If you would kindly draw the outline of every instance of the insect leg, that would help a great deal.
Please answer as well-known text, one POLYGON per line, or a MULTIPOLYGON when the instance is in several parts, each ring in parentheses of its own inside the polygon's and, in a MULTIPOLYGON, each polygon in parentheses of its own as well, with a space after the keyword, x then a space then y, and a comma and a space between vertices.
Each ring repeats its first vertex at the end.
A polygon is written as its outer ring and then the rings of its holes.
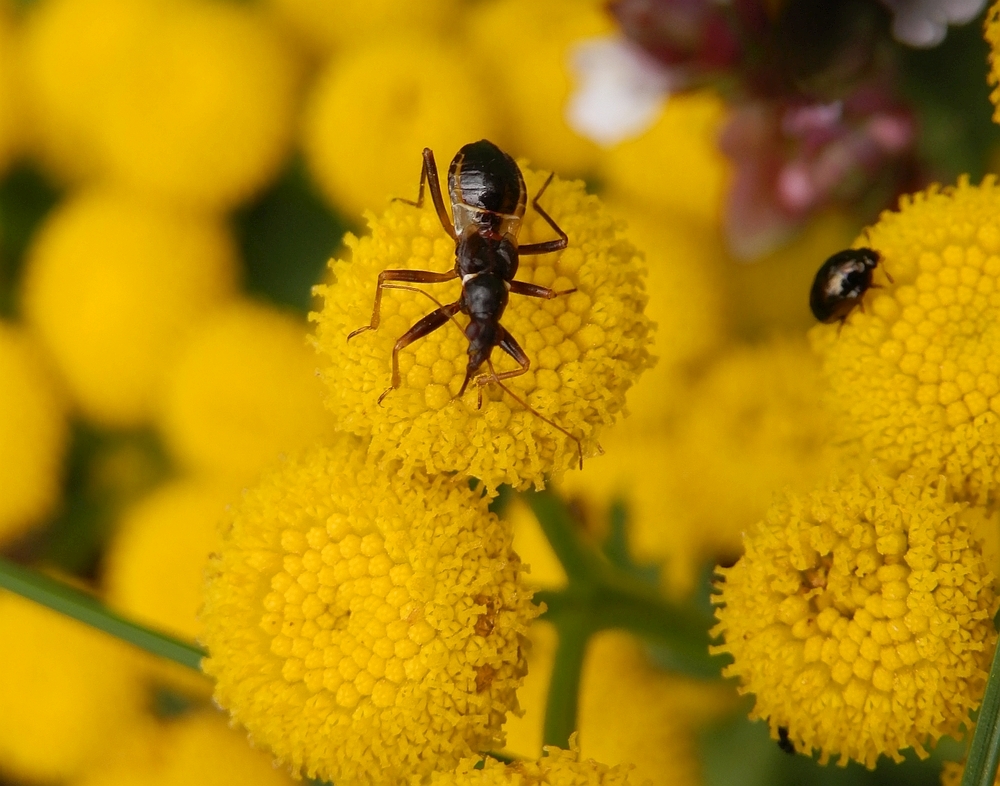
MULTIPOLYGON (((524 399, 520 397, 504 384, 502 379, 525 373, 528 369, 526 365, 520 370, 498 374, 495 370, 491 359, 487 359, 491 375, 485 378, 485 384, 494 382, 513 399, 528 411, 572 440, 576 444, 579 460, 579 468, 583 469, 583 453, 581 440, 568 430, 551 419, 541 414, 524 399)), ((514 347, 519 348, 511 337, 514 347)), ((510 338, 508 333, 506 338, 510 338)))
POLYGON ((568 236, 539 204, 539 200, 544 193, 553 178, 555 173, 551 173, 533 199, 532 204, 535 210, 550 226, 559 236, 558 239, 520 246, 518 250, 521 255, 541 254, 558 251, 566 248, 568 244, 568 236))
POLYGON ((357 335, 366 331, 377 329, 380 321, 380 307, 383 288, 394 288, 385 282, 398 281, 416 283, 442 283, 456 278, 457 274, 454 270, 443 273, 419 270, 383 270, 379 275, 371 321, 369 325, 360 328, 350 333, 347 339, 349 341, 357 335))
POLYGON ((429 184, 432 199, 441 224, 445 230, 453 239, 457 239, 456 233, 445 206, 441 190, 439 177, 433 153, 430 148, 425 148, 423 152, 423 160, 417 201, 413 201, 396 197, 394 201, 400 201, 421 208, 423 203, 425 182, 429 184))
POLYGON ((442 306, 426 315, 419 320, 396 341, 392 351, 392 368, 391 385, 379 396, 378 403, 380 404, 387 394, 400 385, 400 376, 398 364, 398 355, 401 350, 415 341, 433 332, 448 322, 460 310, 460 300, 456 302, 442 306))
POLYGON ((576 289, 561 290, 557 291, 549 288, 520 281, 510 281, 510 293, 545 299, 552 299, 558 296, 570 294, 576 291, 576 289))

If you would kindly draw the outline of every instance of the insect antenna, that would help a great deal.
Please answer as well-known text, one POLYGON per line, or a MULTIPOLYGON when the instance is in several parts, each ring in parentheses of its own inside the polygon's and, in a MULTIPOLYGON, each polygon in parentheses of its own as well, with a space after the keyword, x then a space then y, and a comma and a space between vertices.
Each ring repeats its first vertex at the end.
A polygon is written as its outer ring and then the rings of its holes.
MULTIPOLYGON (((580 469, 583 468, 584 460, 581 440, 564 427, 544 415, 515 393, 499 379, 490 357, 486 360, 490 369, 490 376, 486 378, 488 382, 495 383, 513 399, 525 409, 569 438, 576 444, 580 469)), ((404 290, 418 293, 424 295, 439 307, 443 304, 434 296, 426 291, 410 285, 391 283, 385 283, 384 288, 404 290)), ((464 333, 461 325, 453 315, 450 320, 464 333)), ((482 393, 482 387, 480 383, 479 388, 479 407, 481 407, 482 393)), ((393 389, 389 388, 380 397, 379 402, 393 389)), ((602 456, 605 450, 598 444, 599 451, 602 456)))
POLYGON ((496 384, 512 398, 528 411, 543 421, 573 440, 576 445, 579 459, 579 467, 582 471, 584 459, 581 440, 573 434, 567 429, 541 413, 527 402, 516 394, 500 380, 492 363, 492 359, 488 357, 487 361, 491 374, 486 380, 496 384))

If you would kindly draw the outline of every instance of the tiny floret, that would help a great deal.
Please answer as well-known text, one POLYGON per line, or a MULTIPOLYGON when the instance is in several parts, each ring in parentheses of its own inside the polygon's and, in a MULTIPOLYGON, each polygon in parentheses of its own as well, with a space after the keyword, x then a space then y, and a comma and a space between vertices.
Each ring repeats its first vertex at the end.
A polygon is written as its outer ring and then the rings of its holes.
POLYGON ((981 698, 996 636, 992 621, 996 600, 990 575, 961 504, 949 502, 945 480, 904 475, 897 481, 874 473, 834 482, 808 496, 787 493, 745 540, 746 554, 733 568, 720 570, 716 634, 725 639, 716 651, 729 653, 735 660, 723 673, 740 679, 741 691, 757 695, 753 716, 767 720, 776 741, 782 727, 797 751, 819 750, 821 764, 836 755, 842 765, 852 758, 872 768, 882 753, 900 762, 902 749, 912 746, 920 756, 942 735, 958 735, 981 698))
MULTIPOLYGON (((458 299, 462 284, 458 281, 420 285, 425 293, 387 288, 381 301, 380 325, 348 342, 348 335, 371 321, 378 274, 385 269, 416 269, 445 272, 455 269, 455 241, 447 236, 428 198, 422 209, 396 201, 380 216, 369 215, 370 236, 346 239, 352 257, 330 263, 336 283, 316 289, 326 299, 323 311, 311 317, 317 322, 316 346, 327 359, 322 373, 330 388, 327 403, 344 429, 371 438, 372 453, 433 473, 455 471, 481 479, 490 491, 503 482, 517 487, 542 486, 546 477, 576 466, 582 455, 595 455, 600 428, 616 421, 625 405, 625 393, 650 361, 651 322, 642 314, 646 301, 643 259, 598 199, 586 194, 582 183, 552 179, 539 204, 568 235, 568 248, 559 252, 521 255, 516 280, 559 292, 574 291, 548 299, 511 293, 500 323, 523 349, 531 365, 527 372, 498 384, 472 384, 458 397, 466 375, 470 342, 463 333, 467 319, 463 314, 399 351, 400 384, 378 401, 390 386, 393 345, 422 316, 458 299)), ((554 228, 530 206, 530 197, 538 193, 548 174, 523 169, 528 203, 518 245, 555 240, 554 228)), ((496 346, 491 357, 498 374, 519 369, 519 365, 496 346)))
POLYGON ((366 460, 366 447, 353 437, 343 437, 333 448, 315 448, 266 475, 233 512, 220 552, 212 561, 202 620, 209 653, 203 669, 217 680, 215 698, 252 737, 298 774, 338 783, 391 785, 443 768, 454 768, 462 758, 503 746, 501 726, 508 711, 517 710, 515 694, 525 672, 522 638, 537 609, 522 586, 509 528, 488 512, 486 499, 457 476, 400 476, 398 467, 380 468, 366 460))
POLYGON ((891 475, 911 471, 947 477, 955 494, 968 495, 969 501, 985 499, 1000 481, 1000 346, 996 339, 1000 323, 1000 189, 990 176, 976 187, 963 178, 951 188, 934 187, 902 200, 898 211, 888 212, 855 243, 875 250, 881 257, 879 269, 892 276, 893 285, 879 278, 881 288, 868 291, 862 308, 852 310, 843 325, 816 326, 810 336, 822 359, 838 441, 851 442, 883 463, 891 475))
MULTIPOLYGON (((477 768, 478 760, 465 759, 454 772, 435 772, 430 780, 431 786, 641 786, 650 786, 651 781, 639 781, 635 776, 630 765, 607 766, 591 759, 584 760, 574 745, 575 734, 570 742, 572 750, 563 750, 556 747, 548 747, 544 749, 547 755, 536 761, 520 761, 507 765, 493 759, 484 760, 481 768, 477 768)), ((415 780, 411 785, 418 786, 415 780)))

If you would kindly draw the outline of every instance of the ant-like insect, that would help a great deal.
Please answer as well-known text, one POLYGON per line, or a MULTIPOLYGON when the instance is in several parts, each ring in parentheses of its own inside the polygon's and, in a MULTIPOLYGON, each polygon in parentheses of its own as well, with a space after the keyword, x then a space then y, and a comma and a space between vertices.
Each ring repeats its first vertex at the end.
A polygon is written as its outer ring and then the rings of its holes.
POLYGON ((371 323, 350 333, 348 340, 365 331, 378 329, 383 288, 419 291, 438 303, 438 308, 421 318, 397 339, 393 348, 391 385, 378 398, 378 403, 400 385, 398 354, 403 348, 443 326, 460 312, 469 317, 469 322, 462 330, 469 343, 466 375, 457 396, 461 397, 484 363, 491 371, 476 379, 481 403, 482 387, 494 382, 529 411, 576 442, 582 468, 583 456, 581 441, 569 431, 541 414, 503 384, 503 380, 526 374, 531 361, 512 335, 500 324, 510 293, 548 299, 575 292, 575 288, 559 291, 515 279, 520 255, 535 255, 565 250, 569 237, 538 203, 553 178, 551 173, 532 200, 532 206, 557 234, 557 239, 520 246, 517 241, 526 205, 526 188, 521 171, 512 158, 486 139, 463 146, 452 160, 448 173, 448 190, 455 224, 450 220, 444 202, 434 155, 430 148, 424 149, 417 201, 398 200, 419 208, 423 205, 425 186, 429 185, 432 200, 442 227, 456 243, 454 268, 446 272, 386 269, 379 273, 371 323), (458 300, 444 305, 422 290, 391 282, 441 283, 460 278, 463 289, 458 300), (490 358, 494 347, 499 347, 518 363, 519 369, 497 373, 490 358))

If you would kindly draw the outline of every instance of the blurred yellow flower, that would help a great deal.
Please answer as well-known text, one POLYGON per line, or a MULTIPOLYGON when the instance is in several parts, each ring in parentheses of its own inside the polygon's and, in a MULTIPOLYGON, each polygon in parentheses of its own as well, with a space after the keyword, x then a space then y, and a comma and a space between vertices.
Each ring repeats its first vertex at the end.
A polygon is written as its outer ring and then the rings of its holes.
POLYGON ((1000 55, 998 51, 1000 47, 1000 2, 996 2, 990 8, 987 14, 984 25, 985 38, 990 47, 990 52, 988 57, 990 68, 987 80, 994 88, 989 97, 994 105, 993 121, 1000 122, 1000 55))
POLYGON ((798 236, 774 251, 750 262, 729 257, 721 272, 727 312, 737 334, 755 338, 768 337, 777 332, 800 335, 816 323, 810 309, 808 295, 817 271, 828 257, 850 246, 859 226, 849 215, 835 211, 825 211, 809 221, 798 236))
POLYGON ((408 0, 267 0, 278 18, 288 25, 296 37, 317 54, 348 48, 383 36, 388 29, 419 32, 427 40, 435 45, 447 35, 453 33, 460 19, 461 3, 457 0, 423 0, 419 3, 408 0))
POLYGON ((439 165, 446 170, 451 156, 463 145, 482 137, 496 138, 497 125, 490 91, 483 89, 481 76, 460 52, 448 44, 435 41, 433 47, 418 33, 402 38, 398 34, 387 38, 383 35, 334 59, 316 81, 304 113, 303 144, 310 170, 325 195, 336 208, 358 217, 366 209, 380 210, 391 197, 416 198, 421 166, 420 150, 430 146, 440 158, 439 165))
POLYGON ((827 471, 829 458, 824 448, 830 429, 820 401, 822 388, 817 364, 804 343, 777 338, 756 346, 732 346, 678 401, 673 429, 631 427, 628 421, 604 440, 606 459, 589 463, 581 473, 567 473, 559 485, 565 493, 580 498, 603 520, 613 502, 622 500, 628 508, 630 546, 638 562, 663 565, 662 582, 672 594, 683 595, 691 590, 705 561, 738 556, 742 551, 742 534, 764 515, 775 491, 787 485, 807 490, 827 471))
POLYGON ((467 62, 474 62, 479 79, 490 86, 488 94, 501 114, 503 136, 496 138, 513 156, 529 158, 537 167, 553 169, 563 175, 588 173, 595 168, 601 150, 596 144, 574 131, 566 121, 566 111, 573 85, 571 62, 574 43, 606 33, 614 27, 611 18, 598 3, 573 0, 493 0, 472 5, 467 24, 467 62))
POLYGON ((508 528, 487 511, 486 499, 459 476, 401 476, 398 466, 376 469, 361 441, 345 435, 333 448, 313 450, 265 475, 259 486, 248 491, 234 513, 219 556, 213 561, 203 618, 210 656, 204 670, 217 679, 216 700, 263 745, 298 773, 344 784, 395 784, 457 764, 461 758, 502 745, 501 726, 508 711, 517 709, 515 692, 525 671, 521 643, 529 621, 538 613, 521 582, 508 528))
POLYGON ((24 102, 20 57, 18 50, 19 44, 15 30, 12 14, 5 3, 0 3, 0 174, 4 171, 15 154, 19 152, 25 131, 24 102))
POLYGON ((180 351, 166 383, 163 406, 158 422, 168 447, 182 465, 203 475, 243 483, 254 481, 262 469, 282 453, 298 450, 332 434, 332 419, 323 406, 323 386, 316 376, 317 359, 306 343, 307 326, 291 315, 249 300, 237 300, 207 316, 180 351))
MULTIPOLYGON (((527 672, 517 694, 521 713, 509 715, 504 728, 506 740, 505 753, 519 758, 534 759, 542 756, 544 723, 558 639, 555 627, 551 623, 540 619, 530 625, 524 648, 527 672)), ((515 548, 517 548, 517 534, 515 534, 515 548)))
MULTIPOLYGON (((439 771, 432 773, 428 783, 432 786, 641 786, 651 786, 650 782, 639 779, 628 765, 609 766, 590 759, 583 759, 581 753, 574 748, 571 738, 571 750, 564 750, 551 746, 545 748, 546 755, 536 761, 519 761, 506 765, 496 759, 486 758, 479 767, 480 759, 467 759, 462 761, 454 771, 439 771)), ((415 786, 418 782, 415 778, 411 783, 415 786)))
POLYGON ((0 653, 0 774, 33 782, 56 782, 72 777, 106 752, 109 740, 141 721, 147 700, 142 684, 135 650, 107 635, 11 593, 0 590, 0 630, 4 631, 0 653))
MULTIPOLYGON (((393 344, 418 318, 435 307, 429 299, 411 291, 388 291, 382 301, 381 326, 347 342, 348 333, 370 322, 378 272, 387 268, 418 268, 443 272, 454 268, 454 243, 443 231, 428 198, 423 210, 393 202, 381 217, 369 216, 370 236, 345 238, 352 259, 331 262, 335 284, 316 289, 326 299, 323 311, 317 315, 317 347, 328 359, 323 375, 331 388, 327 403, 344 429, 372 437, 371 452, 401 460, 404 468, 425 467, 428 472, 455 471, 481 479, 491 491, 503 482, 518 487, 543 484, 545 477, 578 465, 578 445, 494 385, 470 386, 462 400, 455 399, 466 374, 468 341, 456 324, 447 324, 399 354, 402 385, 377 403, 389 384, 393 344), (478 391, 483 391, 482 409, 476 409, 478 391)), ((570 247, 559 253, 521 257, 517 279, 559 290, 577 288, 572 294, 547 300, 513 295, 502 321, 530 358, 531 370, 504 383, 537 410, 582 441, 585 455, 593 455, 600 428, 615 421, 623 408, 626 391, 649 362, 650 322, 645 316, 644 263, 597 197, 586 195, 582 183, 555 179, 543 196, 543 207, 567 233, 570 247)), ((552 228, 529 207, 522 229, 521 244, 553 238, 552 228)), ((427 289, 446 303, 458 299, 460 284, 427 289)), ((528 194, 536 194, 545 175, 524 170, 528 194)), ((498 373, 517 366, 498 350, 493 354, 498 373)))
POLYGON ((528 505, 519 498, 515 498, 503 512, 503 517, 512 527, 514 548, 522 561, 523 578, 526 584, 535 589, 561 589, 567 584, 567 576, 557 556, 551 547, 534 514, 528 505))
POLYGON ((0 542, 12 540, 53 510, 61 495, 62 461, 67 441, 66 405, 42 357, 41 349, 26 330, 0 320, 0 542))
POLYGON ((127 67, 129 49, 142 38, 158 0, 47 0, 30 6, 23 34, 23 56, 26 100, 30 116, 31 145, 45 166, 60 179, 74 181, 99 171, 95 132, 103 117, 103 102, 111 79, 127 67))
POLYGON ((926 745, 945 735, 958 735, 981 698, 996 636, 991 619, 997 605, 990 575, 971 528, 958 516, 963 506, 947 502, 947 482, 904 475, 897 482, 875 473, 834 481, 808 496, 790 493, 773 505, 765 521, 746 538, 746 554, 734 567, 720 571, 716 634, 725 637, 717 651, 730 653, 735 661, 723 673, 741 679, 741 691, 757 695, 753 716, 768 720, 773 737, 782 726, 798 751, 820 750, 820 763, 839 755, 841 764, 852 758, 872 768, 881 753, 901 761, 900 750, 912 746, 923 757, 926 745))
POLYGON ((220 526, 230 500, 236 496, 229 487, 189 479, 172 481, 160 487, 127 509, 118 525, 112 542, 104 561, 104 584, 107 602, 131 618, 184 639, 195 640, 201 629, 196 617, 201 607, 205 574, 210 553, 218 550, 221 540, 220 526))
POLYGON ((584 756, 614 765, 635 765, 631 779, 675 786, 697 786, 701 781, 696 735, 698 726, 735 708, 732 688, 715 682, 703 682, 678 676, 654 667, 639 640, 625 631, 605 631, 595 635, 588 643, 581 682, 578 727, 580 752, 584 756))
POLYGON ((41 227, 29 252, 22 293, 25 315, 54 359, 75 402, 86 417, 108 426, 133 426, 149 420, 161 394, 164 377, 187 332, 205 310, 231 294, 238 276, 235 246, 221 222, 153 205, 111 191, 85 191, 62 202, 41 227))
POLYGON ((912 470, 946 475, 955 493, 982 499, 996 488, 1000 471, 1000 352, 996 351, 1000 322, 1000 189, 990 176, 979 186, 971 186, 964 177, 952 188, 935 187, 901 200, 898 212, 888 212, 856 242, 882 254, 881 269, 894 278, 896 284, 867 293, 864 310, 854 309, 841 331, 837 325, 819 325, 810 334, 823 360, 829 401, 840 440, 857 444, 885 464, 891 474, 912 470))
POLYGON ((606 152, 602 159, 600 172, 612 194, 618 193, 650 208, 675 212, 711 223, 718 223, 721 219, 723 201, 729 178, 729 164, 718 147, 717 140, 725 115, 725 104, 713 91, 671 95, 660 118, 653 127, 638 138, 624 142, 606 152))
POLYGON ((615 433, 645 434, 668 425, 677 414, 682 391, 687 386, 692 369, 705 362, 718 351, 726 336, 728 319, 722 274, 729 261, 720 232, 714 226, 674 211, 655 211, 638 203, 617 198, 608 206, 628 223, 626 236, 646 255, 648 271, 647 289, 649 300, 645 313, 657 326, 653 351, 658 359, 656 365, 642 377, 629 396, 629 414, 615 433))
POLYGON ((129 40, 125 64, 109 77, 100 120, 94 127, 101 162, 110 177, 136 191, 203 208, 224 209, 246 200, 276 174, 289 149, 297 103, 298 66, 279 36, 250 5, 182 1, 158 4, 146 27, 129 40))
POLYGON ((252 748, 245 735, 227 727, 225 715, 212 711, 198 711, 158 723, 150 719, 114 741, 114 747, 106 748, 104 760, 89 769, 83 776, 71 781, 69 786, 193 786, 292 786, 296 782, 284 772, 274 766, 266 754, 252 748))

